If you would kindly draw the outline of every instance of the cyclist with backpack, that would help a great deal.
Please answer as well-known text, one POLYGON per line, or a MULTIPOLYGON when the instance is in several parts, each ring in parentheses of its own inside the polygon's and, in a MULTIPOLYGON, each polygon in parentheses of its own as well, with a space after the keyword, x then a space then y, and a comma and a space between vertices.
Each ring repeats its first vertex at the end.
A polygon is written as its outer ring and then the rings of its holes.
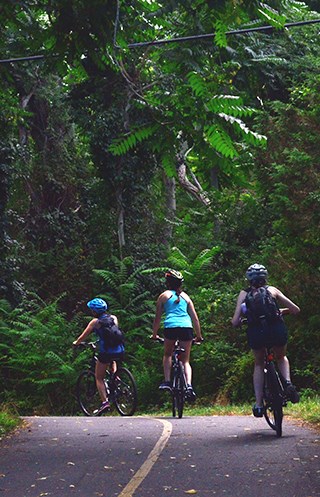
POLYGON ((299 400, 299 395, 295 387, 291 382, 290 375, 290 367, 286 352, 288 333, 284 322, 282 316, 286 314, 296 314, 300 312, 300 308, 287 297, 276 287, 267 285, 267 278, 268 274, 267 270, 263 265, 253 264, 247 269, 246 276, 250 287, 240 291, 232 321, 232 326, 239 326, 244 315, 247 320, 247 333, 248 343, 253 352, 255 362, 254 365, 253 382, 256 400, 252 410, 255 417, 262 417, 264 413, 262 399, 263 395, 264 363, 264 356, 266 344, 273 347, 278 366, 281 373, 286 382, 286 393, 290 401, 296 404, 299 400), (286 307, 280 309, 277 302, 286 307))
POLYGON ((104 381, 106 370, 109 364, 110 371, 115 372, 117 368, 116 361, 122 361, 124 354, 123 332, 118 328, 118 320, 116 316, 107 313, 108 305, 102 298, 95 298, 86 304, 91 311, 94 317, 89 323, 85 329, 77 339, 72 343, 76 347, 94 331, 98 337, 99 343, 99 352, 95 370, 96 384, 102 403, 96 414, 99 414, 110 408, 110 406, 105 387, 104 381))
POLYGON ((156 307, 156 312, 153 324, 153 333, 152 338, 155 340, 159 338, 158 331, 160 327, 161 319, 163 313, 165 314, 164 327, 164 354, 163 358, 164 380, 158 389, 171 391, 171 383, 170 379, 172 362, 172 355, 176 340, 179 340, 181 346, 184 350, 181 356, 182 361, 188 386, 188 397, 190 401, 195 400, 196 396, 192 386, 192 369, 190 363, 190 353, 195 330, 196 337, 194 341, 201 342, 203 339, 201 333, 200 322, 193 303, 191 299, 182 289, 183 277, 180 272, 173 270, 168 270, 165 275, 167 289, 158 297, 156 307))

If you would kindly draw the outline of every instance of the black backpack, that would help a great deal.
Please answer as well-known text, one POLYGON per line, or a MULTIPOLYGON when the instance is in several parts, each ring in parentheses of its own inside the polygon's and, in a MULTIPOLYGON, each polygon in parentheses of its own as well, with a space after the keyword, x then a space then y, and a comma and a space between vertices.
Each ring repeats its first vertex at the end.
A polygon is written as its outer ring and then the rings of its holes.
POLYGON ((274 322, 280 318, 280 313, 279 308, 276 301, 272 296, 269 290, 264 286, 258 288, 250 289, 247 294, 245 301, 247 309, 248 321, 259 322, 264 321, 268 323, 274 322))
POLYGON ((124 335, 120 328, 115 324, 114 320, 111 315, 105 314, 104 316, 98 319, 100 326, 99 330, 99 334, 105 343, 109 347, 116 347, 119 345, 124 343, 124 335))

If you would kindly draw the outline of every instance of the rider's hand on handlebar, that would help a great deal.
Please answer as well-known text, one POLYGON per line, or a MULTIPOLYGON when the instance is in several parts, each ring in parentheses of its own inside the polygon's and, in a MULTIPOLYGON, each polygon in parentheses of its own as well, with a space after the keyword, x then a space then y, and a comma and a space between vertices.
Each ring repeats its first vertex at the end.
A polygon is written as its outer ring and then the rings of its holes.
POLYGON ((204 339, 201 335, 200 337, 195 337, 194 339, 194 343, 201 343, 205 340, 204 339))

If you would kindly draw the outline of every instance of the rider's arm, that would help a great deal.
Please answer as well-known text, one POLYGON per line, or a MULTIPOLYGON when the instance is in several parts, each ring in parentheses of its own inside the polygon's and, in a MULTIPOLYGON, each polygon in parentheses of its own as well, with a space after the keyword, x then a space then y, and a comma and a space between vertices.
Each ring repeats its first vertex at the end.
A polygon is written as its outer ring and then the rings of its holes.
POLYGON ((115 324, 118 326, 119 326, 118 319, 115 315, 110 315, 113 319, 115 324))
POLYGON ((268 287, 268 289, 271 293, 273 297, 277 299, 282 304, 286 307, 285 308, 281 308, 280 310, 283 315, 286 314, 297 314, 300 312, 300 308, 293 302, 287 297, 278 289, 275 287, 268 287))
POLYGON ((201 328, 199 319, 193 303, 191 299, 190 299, 188 303, 188 312, 191 318, 196 336, 196 341, 202 341, 203 339, 202 335, 201 334, 201 328))
POLYGON ((245 300, 247 293, 246 291, 242 290, 241 291, 238 297, 236 306, 233 317, 232 318, 232 324, 235 328, 236 327, 240 325, 241 312, 241 305, 245 300))
POLYGON ((95 318, 91 320, 85 329, 81 334, 73 343, 75 346, 80 344, 81 342, 85 340, 88 335, 92 332, 97 321, 97 318, 95 318))

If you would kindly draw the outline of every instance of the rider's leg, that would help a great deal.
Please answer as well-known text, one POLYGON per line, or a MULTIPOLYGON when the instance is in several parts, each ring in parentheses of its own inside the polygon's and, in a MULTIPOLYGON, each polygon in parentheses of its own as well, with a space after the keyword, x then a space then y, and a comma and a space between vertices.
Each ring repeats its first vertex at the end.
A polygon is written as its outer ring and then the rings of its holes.
POLYGON ((263 348, 261 349, 257 349, 253 350, 254 360, 253 384, 256 400, 256 407, 263 407, 263 393, 264 371, 264 359, 265 349, 263 348))
POLYGON ((96 383, 99 394, 102 402, 106 402, 108 400, 107 397, 104 381, 106 371, 107 367, 107 364, 102 363, 98 360, 96 363, 95 369, 96 383))
POLYGON ((290 374, 290 366, 289 361, 286 355, 286 346, 273 346, 274 351, 277 362, 278 367, 281 374, 285 381, 284 389, 288 399, 292 402, 295 403, 299 402, 300 397, 297 391, 295 386, 291 383, 290 374))
POLYGON ((192 369, 190 363, 190 354, 192 343, 191 339, 188 341, 180 341, 180 345, 184 350, 184 351, 181 355, 181 360, 184 366, 184 370, 186 378, 187 384, 190 385, 192 384, 192 369))
POLYGON ((286 381, 290 382, 290 366, 289 361, 286 355, 286 345, 282 346, 273 346, 273 348, 278 367, 281 374, 286 381))
POLYGON ((174 349, 175 340, 169 340, 171 339, 164 338, 164 349, 163 362, 163 366, 165 381, 170 381, 171 376, 172 358, 173 349, 174 349))

